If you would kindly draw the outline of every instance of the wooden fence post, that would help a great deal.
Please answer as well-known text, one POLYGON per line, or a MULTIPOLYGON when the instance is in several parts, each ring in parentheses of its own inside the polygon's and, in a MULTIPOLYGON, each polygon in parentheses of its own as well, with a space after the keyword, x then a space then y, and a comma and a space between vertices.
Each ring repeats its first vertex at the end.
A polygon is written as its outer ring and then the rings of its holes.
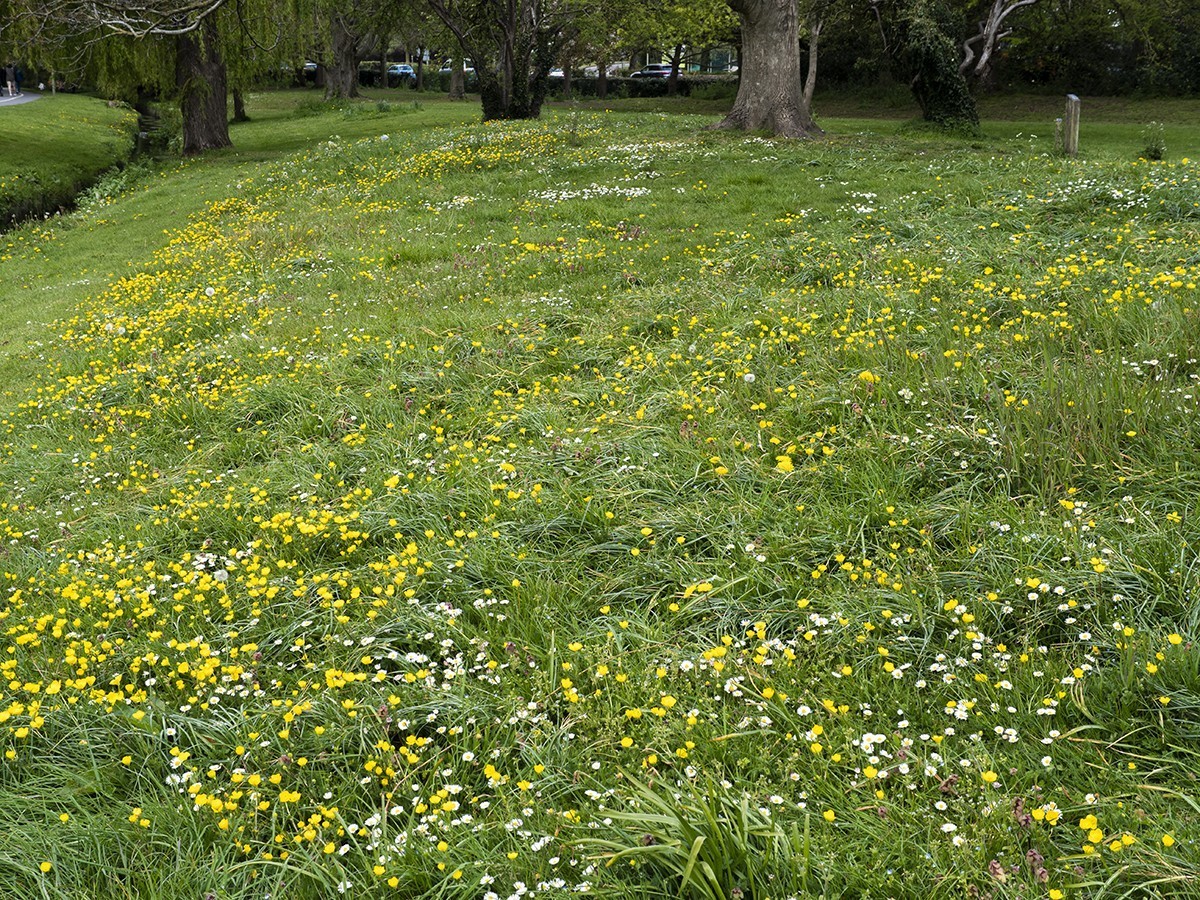
POLYGON ((1079 140, 1080 106, 1080 98, 1073 94, 1067 94, 1065 118, 1063 122, 1063 149, 1066 155, 1072 157, 1077 156, 1079 140))

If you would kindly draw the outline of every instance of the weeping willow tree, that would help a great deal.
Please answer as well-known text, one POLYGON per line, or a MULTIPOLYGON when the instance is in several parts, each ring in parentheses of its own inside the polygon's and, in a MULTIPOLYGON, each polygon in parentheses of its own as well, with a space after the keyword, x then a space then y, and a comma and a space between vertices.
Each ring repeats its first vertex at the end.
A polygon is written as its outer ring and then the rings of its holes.
POLYGON ((61 70, 90 74, 100 88, 110 95, 129 99, 143 92, 178 99, 183 131, 183 152, 188 155, 230 146, 227 106, 229 72, 226 57, 236 53, 238 76, 248 79, 254 68, 268 67, 290 50, 281 37, 294 29, 287 24, 292 7, 263 0, 145 0, 139 3, 95 3, 88 0, 5 0, 9 13, 0 19, 0 43, 21 48, 23 56, 61 70))
POLYGON ((252 85, 264 83, 277 83, 283 78, 290 82, 305 51, 298 25, 302 9, 300 0, 273 3, 266 0, 238 0, 223 15, 221 31, 229 92, 232 101, 234 122, 247 121, 243 97, 252 85))
POLYGON ((19 0, 0 0, 0 64, 12 60, 20 60, 28 67, 49 76, 50 90, 54 91, 59 81, 72 82, 83 78, 90 58, 86 42, 54 20, 37 18, 26 14, 19 0))

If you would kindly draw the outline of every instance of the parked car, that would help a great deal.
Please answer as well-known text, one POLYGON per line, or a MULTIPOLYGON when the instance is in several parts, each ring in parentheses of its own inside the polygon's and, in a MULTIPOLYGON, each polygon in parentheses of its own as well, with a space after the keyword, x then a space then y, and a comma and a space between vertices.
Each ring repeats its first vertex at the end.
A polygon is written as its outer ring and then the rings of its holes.
POLYGON ((394 78, 403 81, 415 80, 416 75, 415 71, 411 65, 407 64, 393 64, 388 66, 387 71, 390 80, 394 78))
MULTIPOLYGON (((622 77, 627 75, 629 70, 628 63, 613 63, 606 68, 605 72, 608 77, 622 77)), ((582 70, 585 77, 598 77, 600 73, 598 65, 589 65, 582 70)))
POLYGON ((669 64, 650 64, 635 72, 629 77, 633 78, 667 78, 671 75, 672 66, 669 64))

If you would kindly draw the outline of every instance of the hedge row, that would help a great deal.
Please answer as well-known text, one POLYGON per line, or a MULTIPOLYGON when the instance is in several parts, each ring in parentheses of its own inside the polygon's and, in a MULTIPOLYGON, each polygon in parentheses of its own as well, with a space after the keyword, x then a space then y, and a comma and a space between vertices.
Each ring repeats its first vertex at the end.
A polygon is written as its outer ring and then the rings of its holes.
MULTIPOLYGON (((689 74, 678 77, 675 92, 681 96, 696 96, 711 99, 731 98, 736 94, 737 77, 729 75, 705 75, 689 74)), ((669 92, 668 78, 635 78, 610 76, 607 80, 607 97, 612 98, 650 98, 667 96, 669 92)), ((571 80, 572 97, 584 99, 598 97, 600 80, 595 76, 574 76, 571 80)), ((424 90, 445 93, 450 89, 450 74, 436 69, 426 69, 423 74, 424 90)), ((377 65, 360 67, 360 83, 371 88, 379 84, 380 78, 377 65)), ((389 76, 388 88, 412 88, 416 85, 413 79, 402 80, 394 76, 389 76)), ((549 80, 550 96, 562 96, 565 82, 561 77, 549 80)), ((473 73, 467 73, 466 91, 477 90, 477 81, 473 73)))

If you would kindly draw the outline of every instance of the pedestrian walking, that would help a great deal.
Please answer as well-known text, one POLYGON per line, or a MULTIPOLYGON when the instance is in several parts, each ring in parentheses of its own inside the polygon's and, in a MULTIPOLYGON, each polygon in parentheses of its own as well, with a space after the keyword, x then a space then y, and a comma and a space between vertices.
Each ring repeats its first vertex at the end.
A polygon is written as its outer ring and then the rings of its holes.
POLYGON ((17 96, 16 73, 16 68, 14 64, 10 62, 5 69, 5 75, 7 84, 8 96, 13 97, 17 96))

